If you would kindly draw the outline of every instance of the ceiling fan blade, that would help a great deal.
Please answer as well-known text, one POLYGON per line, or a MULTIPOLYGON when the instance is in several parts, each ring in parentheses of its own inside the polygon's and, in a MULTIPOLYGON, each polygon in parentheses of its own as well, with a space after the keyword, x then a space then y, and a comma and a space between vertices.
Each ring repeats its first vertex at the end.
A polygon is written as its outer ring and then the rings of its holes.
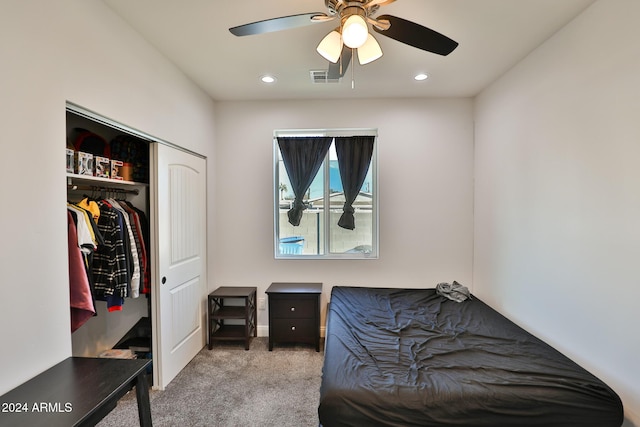
POLYGON ((397 0, 371 0, 365 5, 368 7, 376 5, 383 6, 394 2, 397 0))
POLYGON ((243 36, 259 34, 284 30, 305 26, 320 22, 325 22, 333 18, 325 13, 317 12, 300 14, 264 20, 242 25, 230 28, 229 31, 236 36, 243 36))
POLYGON ((390 15, 382 15, 377 17, 377 20, 384 21, 388 21, 390 25, 389 29, 385 30, 373 26, 374 31, 398 41, 417 48, 423 50, 445 56, 451 53, 458 46, 457 42, 440 33, 410 21, 390 15))
POLYGON ((347 70, 351 60, 352 56, 352 49, 345 45, 343 48, 340 59, 335 63, 330 63, 328 68, 327 79, 332 80, 336 80, 344 76, 347 70))

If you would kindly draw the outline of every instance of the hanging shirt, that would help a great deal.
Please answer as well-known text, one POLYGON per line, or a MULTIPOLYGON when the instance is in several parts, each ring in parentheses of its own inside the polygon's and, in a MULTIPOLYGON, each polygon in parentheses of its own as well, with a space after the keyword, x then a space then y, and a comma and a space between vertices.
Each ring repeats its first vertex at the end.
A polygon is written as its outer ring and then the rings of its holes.
POLYGON ((69 271, 70 308, 71 320, 71 332, 74 332, 95 315, 95 309, 91 290, 82 254, 77 244, 77 231, 73 217, 71 212, 68 212, 68 249, 69 271))
POLYGON ((77 235, 77 245, 83 252, 88 253, 97 249, 97 243, 95 235, 90 225, 87 212, 71 204, 67 204, 67 209, 75 214, 75 223, 77 235))
POLYGON ((126 201, 120 201, 119 204, 128 214, 138 252, 138 257, 140 269, 140 285, 138 289, 139 292, 144 292, 145 282, 147 276, 148 256, 147 258, 146 246, 144 242, 143 230, 138 212, 134 209, 130 203, 126 201))
POLYGON ((99 219, 100 213, 100 209, 96 201, 90 201, 86 196, 83 200, 76 204, 80 207, 91 213, 92 216, 95 222, 97 223, 99 219))
POLYGON ((144 249, 144 255, 141 262, 144 266, 142 276, 142 286, 141 293, 150 294, 151 284, 151 273, 149 252, 150 244, 150 236, 149 223, 145 213, 141 210, 137 208, 129 202, 125 202, 137 215, 137 219, 139 223, 140 230, 140 234, 142 241, 142 246, 144 249))
POLYGON ((140 267, 138 249, 137 250, 136 239, 131 224, 128 212, 120 205, 118 201, 111 199, 107 199, 114 209, 118 210, 122 215, 124 223, 124 231, 128 234, 130 251, 126 254, 130 256, 132 268, 132 272, 130 276, 130 297, 135 298, 139 297, 140 281, 140 267))
POLYGON ((105 244, 99 246, 94 255, 92 268, 96 299, 106 300, 109 311, 122 310, 121 300, 127 296, 128 280, 128 274, 122 223, 118 214, 106 201, 99 201, 100 213, 98 228, 104 238, 105 244))
MULTIPOLYGON (((73 206, 87 213, 86 217, 88 220, 89 227, 92 232, 95 239, 96 247, 105 243, 100 232, 97 227, 97 222, 99 218, 99 214, 96 216, 94 213, 87 210, 78 204, 73 206)), ((92 201, 91 203, 97 206, 96 202, 92 201)))

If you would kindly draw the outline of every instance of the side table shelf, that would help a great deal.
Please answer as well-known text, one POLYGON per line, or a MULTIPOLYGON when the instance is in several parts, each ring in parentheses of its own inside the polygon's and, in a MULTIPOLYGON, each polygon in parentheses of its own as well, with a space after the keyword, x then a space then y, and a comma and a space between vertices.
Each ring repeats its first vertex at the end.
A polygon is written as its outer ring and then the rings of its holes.
POLYGON ((245 341, 245 350, 249 350, 249 345, 251 338, 257 336, 257 324, 256 287, 233 287, 223 286, 210 293, 208 297, 208 323, 209 331, 208 336, 209 340, 208 345, 210 351, 213 347, 213 342, 217 340, 221 341, 236 340, 245 341), (225 299, 238 299, 243 301, 243 305, 239 306, 235 305, 225 305, 225 299), (245 324, 227 324, 226 320, 243 320, 245 324))

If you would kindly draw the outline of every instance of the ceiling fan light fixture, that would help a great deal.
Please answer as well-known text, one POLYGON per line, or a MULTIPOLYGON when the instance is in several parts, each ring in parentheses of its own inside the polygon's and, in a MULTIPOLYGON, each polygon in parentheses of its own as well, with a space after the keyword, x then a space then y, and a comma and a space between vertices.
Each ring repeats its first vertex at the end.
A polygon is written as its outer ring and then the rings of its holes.
POLYGON ((359 15, 355 14, 348 17, 345 21, 342 28, 342 39, 345 45, 351 48, 359 48, 366 42, 369 34, 367 24, 364 18, 359 15))
POLYGON ((343 45, 341 34, 335 30, 326 35, 317 47, 317 52, 326 59, 332 63, 336 63, 340 57, 342 51, 343 45))
POLYGON ((369 34, 366 41, 362 46, 357 49, 358 58, 360 65, 365 65, 378 59, 382 57, 383 53, 379 44, 375 38, 370 34, 369 34))

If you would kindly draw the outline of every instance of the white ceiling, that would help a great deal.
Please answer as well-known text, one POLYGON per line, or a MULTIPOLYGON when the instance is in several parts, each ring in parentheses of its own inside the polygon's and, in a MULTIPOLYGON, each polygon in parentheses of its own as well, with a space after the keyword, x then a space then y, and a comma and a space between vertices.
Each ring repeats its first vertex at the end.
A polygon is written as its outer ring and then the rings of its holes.
POLYGON ((374 33, 385 55, 380 59, 363 67, 353 60, 345 77, 337 84, 313 84, 310 77, 310 70, 324 70, 329 64, 314 50, 321 39, 337 25, 335 21, 272 33, 240 37, 233 36, 227 28, 266 19, 310 12, 327 12, 323 0, 102 0, 108 5, 215 100, 317 99, 340 98, 470 97, 475 95, 514 65, 596 0, 400 0, 380 8, 377 14, 389 14, 412 21, 437 31, 459 42, 459 47, 447 57, 426 52, 374 33), (274 85, 266 85, 258 79, 266 73, 278 77, 274 85), (417 72, 425 72, 430 76, 426 81, 416 82, 412 78, 417 72))

